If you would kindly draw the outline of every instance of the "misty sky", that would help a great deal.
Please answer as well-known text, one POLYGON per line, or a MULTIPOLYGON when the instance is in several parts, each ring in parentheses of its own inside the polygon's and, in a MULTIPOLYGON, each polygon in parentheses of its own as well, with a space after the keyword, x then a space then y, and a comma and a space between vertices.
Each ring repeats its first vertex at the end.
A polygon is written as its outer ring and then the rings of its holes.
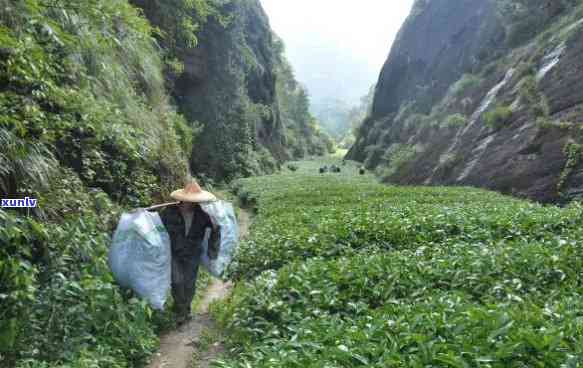
POLYGON ((334 0, 261 0, 270 20, 272 28, 285 42, 287 56, 295 70, 297 79, 308 87, 313 102, 331 98, 338 98, 355 104, 361 96, 366 94, 370 85, 376 83, 382 66, 386 59, 395 36, 410 10, 414 0, 362 0, 358 1, 334 0))

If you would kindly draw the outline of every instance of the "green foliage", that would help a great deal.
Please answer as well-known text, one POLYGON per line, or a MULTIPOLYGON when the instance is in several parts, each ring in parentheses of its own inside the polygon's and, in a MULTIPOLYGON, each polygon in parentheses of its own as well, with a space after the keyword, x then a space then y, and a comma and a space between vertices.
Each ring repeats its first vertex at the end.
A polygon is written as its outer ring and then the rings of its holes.
POLYGON ((418 147, 404 144, 400 144, 392 144, 385 152, 381 159, 381 168, 379 171, 379 176, 384 180, 388 180, 392 176, 399 172, 400 169, 405 165, 413 161, 420 149, 418 147))
POLYGON ((226 0, 211 1, 207 0, 130 0, 132 4, 142 9, 149 20, 157 27, 155 33, 164 51, 169 74, 173 79, 181 75, 184 69, 180 56, 185 50, 195 48, 199 41, 197 36, 210 17, 216 20, 225 27, 231 20, 221 12, 221 7, 230 1, 226 0))
POLYGON ((557 185, 557 189, 559 193, 563 190, 564 186, 576 167, 577 167, 583 158, 583 144, 579 144, 574 142, 570 142, 565 145, 564 149, 564 153, 567 159, 565 166, 560 176, 559 181, 557 185))
POLYGON ((449 128, 456 128, 467 125, 468 123, 468 119, 465 115, 457 113, 455 114, 449 115, 445 120, 445 126, 449 128))
POLYGON ((42 144, 27 142, 9 131, 0 128, 0 145, 3 149, 0 153, 0 194, 4 197, 8 197, 12 196, 18 192, 31 192, 45 184, 53 170, 53 168, 56 163, 50 151, 42 144))
POLYGON ((534 104, 538 102, 538 98, 539 92, 538 87, 538 83, 534 75, 531 75, 524 78, 521 83, 520 90, 520 95, 524 101, 530 104, 534 104))
POLYGON ((106 262, 111 233, 121 213, 121 206, 144 206, 166 193, 187 171, 186 153, 196 132, 169 106, 158 48, 151 37, 153 30, 137 9, 124 0, 108 0, 88 3, 75 1, 0 0, 0 86, 0 146, 0 184, 2 197, 22 197, 26 195, 39 199, 39 207, 28 214, 18 210, 0 211, 0 367, 140 367, 157 345, 156 331, 165 319, 115 285, 106 262))
POLYGON ((420 367, 431 366, 490 367, 579 365, 583 335, 578 327, 582 279, 580 274, 583 208, 578 204, 565 208, 541 205, 471 188, 385 187, 357 174, 352 164, 339 176, 319 176, 316 169, 324 162, 300 162, 298 172, 238 181, 240 191, 256 198, 257 214, 248 239, 243 243, 230 273, 239 281, 230 299, 214 312, 226 329, 232 355, 215 363, 219 367, 385 367, 389 366, 420 367))
POLYGON ((550 116, 550 108, 547 100, 545 96, 540 92, 536 78, 533 74, 524 78, 521 82, 519 92, 522 99, 527 105, 535 117, 541 117, 545 118, 550 116))
POLYGON ((346 149, 350 148, 355 139, 356 131, 366 117, 371 111, 376 85, 372 85, 369 89, 368 93, 360 98, 360 102, 352 106, 340 99, 332 99, 316 102, 312 108, 320 124, 325 131, 331 135, 338 145, 346 149))
POLYGON ((489 111, 484 114, 484 121, 486 125, 492 129, 498 130, 504 127, 512 116, 513 114, 512 110, 507 106, 499 104, 489 111))
POLYGON ((560 120, 556 121, 551 120, 549 117, 538 117, 536 123, 537 127, 543 130, 558 129, 568 131, 575 128, 576 124, 568 121, 564 121, 560 120))
POLYGON ((63 364, 73 366, 118 367, 139 366, 156 347, 157 338, 154 332, 154 313, 146 304, 135 299, 115 286, 106 261, 112 222, 117 220, 120 210, 104 195, 97 193, 89 194, 73 173, 64 171, 57 178, 61 185, 52 186, 49 192, 38 193, 39 205, 59 212, 57 222, 44 222, 12 212, 0 211, 0 294, 6 301, 0 309, 0 318, 3 322, 0 338, 6 342, 0 349, 0 366, 28 367, 45 362, 51 367, 63 364))
POLYGON ((277 53, 276 73, 277 77, 276 84, 276 92, 278 96, 280 112, 285 131, 284 138, 284 146, 291 158, 300 159, 308 155, 323 155, 334 152, 334 143, 330 137, 324 132, 319 129, 319 125, 310 112, 310 101, 307 91, 296 80, 291 66, 285 57, 283 40, 276 38, 276 47, 275 51, 277 53))
MULTIPOLYGON (((375 166, 375 162, 378 162, 386 151, 386 148, 381 144, 374 144, 365 147, 364 151, 366 155, 366 158, 363 163, 365 168, 371 168, 375 166)), ((376 129, 371 130, 372 134, 381 134, 376 129)))
MULTIPOLYGON (((309 97, 306 91, 297 83, 283 53, 284 47, 282 42, 272 35, 258 2, 232 2, 222 8, 221 12, 234 15, 226 29, 215 19, 210 19, 198 38, 207 44, 207 56, 204 91, 196 87, 192 88, 183 82, 175 94, 184 96, 180 102, 181 109, 188 118, 199 121, 203 128, 200 135, 195 138, 191 166, 195 175, 203 174, 218 182, 228 182, 237 178, 272 173, 280 168, 282 162, 292 157, 303 157, 307 155, 322 155, 333 149, 333 144, 327 135, 321 132, 309 110, 309 97), (256 23, 261 25, 258 31, 256 23), (261 38, 255 33, 260 32, 261 38)), ((187 81, 190 76, 185 76, 181 82, 187 81)))
MULTIPOLYGON (((169 141, 176 141, 175 126, 167 122, 178 121, 167 104, 160 60, 150 35, 152 30, 146 20, 140 17, 136 9, 121 0, 111 0, 86 7, 69 7, 67 2, 55 2, 50 8, 33 1, 4 5, 7 17, 1 32, 4 39, 11 40, 12 48, 0 62, 0 80, 6 87, 0 95, 0 129, 3 136, 11 135, 11 149, 5 159, 16 165, 23 160, 32 160, 42 154, 48 161, 52 155, 64 166, 74 169, 86 185, 103 189, 114 199, 134 205, 147 203, 153 195, 165 191, 156 175, 159 164, 168 155, 185 163, 185 156, 177 143, 174 150, 167 151, 169 141), (30 152, 17 148, 19 144, 30 152)), ((3 172, 3 182, 12 180, 11 191, 22 187, 23 177, 17 183, 18 169, 12 168, 12 179, 3 172)), ((38 160, 30 174, 39 176, 41 168, 49 166, 38 160)), ((168 176, 181 176, 183 172, 169 172, 168 176)))
POLYGON ((376 85, 372 85, 366 95, 361 97, 360 104, 354 107, 348 111, 348 117, 347 117, 350 129, 344 135, 340 141, 339 146, 345 149, 349 149, 354 143, 359 129, 366 117, 370 115, 372 111, 372 107, 376 88, 376 85))
POLYGON ((451 89, 451 93, 456 97, 460 97, 464 95, 468 91, 477 87, 481 84, 483 80, 478 76, 471 74, 464 74, 456 83, 452 85, 451 89))
POLYGON ((507 22, 509 30, 507 34, 507 42, 512 47, 519 45, 530 40, 540 33, 559 16, 569 14, 575 8, 583 4, 580 0, 560 0, 550 1, 543 4, 537 0, 498 0, 498 4, 500 8, 500 12, 507 22))
POLYGON ((463 161, 463 157, 459 154, 455 154, 451 153, 450 154, 446 154, 441 163, 438 167, 438 171, 436 172, 440 172, 443 175, 448 175, 463 161))
POLYGON ((318 102, 314 102, 312 108, 316 117, 325 131, 330 134, 333 138, 337 139, 344 135, 350 128, 350 122, 349 117, 351 106, 346 102, 340 99, 327 99, 318 102))

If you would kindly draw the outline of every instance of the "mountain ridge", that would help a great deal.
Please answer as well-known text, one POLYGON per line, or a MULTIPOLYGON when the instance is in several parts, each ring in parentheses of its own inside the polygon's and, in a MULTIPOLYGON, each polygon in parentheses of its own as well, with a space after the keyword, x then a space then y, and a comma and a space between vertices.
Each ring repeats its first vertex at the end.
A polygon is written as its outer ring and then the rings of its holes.
POLYGON ((582 66, 580 34, 583 12, 581 1, 564 1, 545 6, 524 1, 488 0, 475 7, 469 0, 432 0, 417 2, 399 34, 379 78, 372 111, 361 127, 356 142, 346 157, 365 163, 368 168, 376 170, 385 181, 397 184, 468 185, 488 188, 544 202, 561 202, 579 198, 582 192, 583 170, 581 155, 581 106, 583 99, 577 74, 582 66))

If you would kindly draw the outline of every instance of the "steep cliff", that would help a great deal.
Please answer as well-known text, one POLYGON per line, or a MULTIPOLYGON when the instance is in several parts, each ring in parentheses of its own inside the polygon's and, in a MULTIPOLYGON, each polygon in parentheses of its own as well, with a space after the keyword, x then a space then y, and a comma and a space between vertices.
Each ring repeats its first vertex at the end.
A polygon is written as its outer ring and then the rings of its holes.
MULTIPOLYGON (((185 51, 181 58, 186 63, 185 73, 177 80, 174 94, 181 109, 191 121, 200 121, 203 125, 203 131, 194 144, 191 163, 194 172, 203 172, 214 177, 224 177, 231 174, 247 174, 249 156, 265 147, 270 150, 270 154, 279 159, 285 158, 285 154, 281 150, 281 123, 276 104, 274 62, 271 32, 267 18, 257 2, 242 1, 229 3, 223 11, 234 16, 226 26, 211 19, 199 35, 199 46, 185 51)), ((264 156, 262 165, 269 165, 269 156, 264 156)))
POLYGON ((581 1, 532 2, 517 0, 488 0, 477 2, 469 0, 418 0, 402 28, 379 78, 372 113, 363 124, 348 157, 364 162, 368 168, 375 168, 386 181, 400 184, 469 185, 485 187, 542 201, 570 200, 583 194, 582 126, 583 120, 583 93, 581 75, 583 68, 583 6, 581 1))
MULTIPOLYGON (((281 106, 282 92, 277 89, 277 79, 288 79, 288 75, 281 75, 285 61, 283 49, 271 30, 268 18, 258 0, 214 2, 213 10, 195 9, 191 12, 192 24, 200 24, 195 48, 184 45, 171 45, 167 39, 161 39, 162 46, 184 66, 183 70, 177 75, 170 75, 172 92, 179 109, 191 123, 200 126, 201 132, 194 137, 191 164, 192 173, 200 177, 207 176, 221 181, 243 176, 272 172, 278 168, 282 162, 301 152, 321 152, 327 140, 309 123, 306 130, 302 121, 284 116, 286 111, 281 106), (299 131, 299 137, 289 137, 289 131, 299 131), (202 16, 203 11, 208 12, 212 16, 202 16)), ((165 2, 151 2, 143 0, 132 0, 135 4, 143 8, 149 19, 164 30, 169 30, 173 25, 164 23, 161 11, 165 9, 165 2)))

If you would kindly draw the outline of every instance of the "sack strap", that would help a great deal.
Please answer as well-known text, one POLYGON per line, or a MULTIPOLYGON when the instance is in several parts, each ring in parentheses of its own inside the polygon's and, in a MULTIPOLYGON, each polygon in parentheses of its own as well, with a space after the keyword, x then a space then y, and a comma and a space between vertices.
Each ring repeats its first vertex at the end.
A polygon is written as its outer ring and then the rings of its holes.
POLYGON ((181 202, 170 202, 172 203, 168 203, 156 205, 149 207, 144 210, 148 211, 153 211, 161 208, 170 206, 175 205, 177 205, 181 202))

